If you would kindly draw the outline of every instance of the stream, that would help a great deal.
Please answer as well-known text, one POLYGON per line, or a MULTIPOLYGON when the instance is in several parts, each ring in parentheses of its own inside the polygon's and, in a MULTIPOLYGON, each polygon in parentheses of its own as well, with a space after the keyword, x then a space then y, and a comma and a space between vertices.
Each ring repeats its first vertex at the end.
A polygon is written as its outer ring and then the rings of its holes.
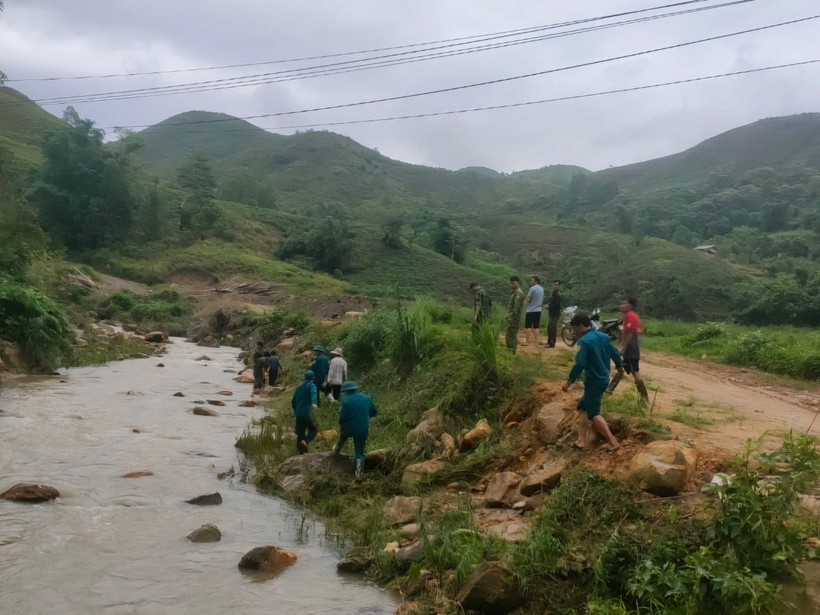
POLYGON ((249 397, 251 386, 233 382, 239 365, 233 348, 202 348, 175 338, 164 355, 62 371, 62 376, 28 377, 0 386, 0 493, 18 482, 39 482, 58 488, 62 497, 52 502, 31 505, 0 500, 0 611, 5 615, 51 613, 68 614, 283 614, 316 615, 328 613, 388 615, 397 608, 394 596, 355 577, 336 573, 338 555, 320 522, 278 498, 265 496, 236 478, 221 480, 216 475, 237 466, 236 439, 262 408, 239 408, 239 402, 249 397), (251 548, 272 544, 298 553, 298 562, 273 579, 247 575, 236 568, 241 557, 251 548), (185 537, 206 522, 215 524, 222 532, 222 541, 195 545, 185 537), (193 416, 195 401, 224 400, 225 407, 208 406, 220 413, 218 417, 193 416), (217 491, 223 495, 222 505, 201 507, 188 504, 184 500, 217 491), (122 478, 123 473, 150 471, 154 476, 122 478), (219 390, 232 390, 233 396, 216 395, 219 390), (196 361, 204 354, 213 360, 196 361))

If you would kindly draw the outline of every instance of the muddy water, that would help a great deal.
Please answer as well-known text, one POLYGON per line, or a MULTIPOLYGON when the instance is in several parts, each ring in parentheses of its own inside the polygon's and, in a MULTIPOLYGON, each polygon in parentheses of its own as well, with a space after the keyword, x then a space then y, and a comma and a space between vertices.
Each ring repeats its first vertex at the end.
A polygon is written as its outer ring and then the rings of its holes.
POLYGON ((21 613, 105 614, 254 614, 392 613, 396 606, 392 596, 353 577, 339 575, 335 569, 337 556, 319 523, 279 499, 261 495, 237 480, 219 480, 216 474, 238 465, 233 443, 259 409, 238 407, 251 390, 232 381, 238 365, 233 349, 204 349, 176 340, 163 357, 114 363, 100 367, 70 369, 61 377, 33 378, 0 388, 0 492, 20 481, 42 482, 58 488, 63 497, 53 502, 33 506, 0 500, 0 611, 5 615, 21 613), (267 579, 242 574, 236 566, 243 553, 260 545, 275 545, 295 551, 300 560, 277 578, 267 579), (204 523, 215 523, 224 534, 220 543, 193 544, 184 537, 204 523), (219 417, 193 416, 194 400, 223 399, 227 406, 216 408, 219 417), (222 506, 195 507, 183 500, 216 491, 223 495, 222 506), (153 476, 125 479, 122 474, 144 470, 154 472, 153 476), (228 398, 215 393, 225 389, 235 392, 228 398), (204 352, 212 361, 196 361, 204 352), (179 390, 186 397, 172 397, 179 390))

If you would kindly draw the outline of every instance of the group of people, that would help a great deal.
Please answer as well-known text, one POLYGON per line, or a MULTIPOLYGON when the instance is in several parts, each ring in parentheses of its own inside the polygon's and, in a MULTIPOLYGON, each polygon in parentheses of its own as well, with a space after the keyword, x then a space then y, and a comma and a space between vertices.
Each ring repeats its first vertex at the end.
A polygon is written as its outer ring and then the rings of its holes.
POLYGON ((339 439, 332 450, 338 455, 349 438, 353 440, 356 479, 361 481, 365 460, 365 446, 369 431, 369 419, 377 415, 377 408, 370 398, 360 392, 357 384, 348 379, 347 365, 341 348, 334 349, 328 358, 325 347, 317 345, 312 348, 316 355, 313 363, 305 373, 303 382, 294 392, 291 403, 295 419, 295 430, 297 445, 297 453, 302 454, 308 452, 308 446, 318 433, 316 411, 320 406, 322 393, 331 402, 342 402, 339 414, 339 439))
MULTIPOLYGON (((546 347, 555 348, 561 311, 561 281, 557 279, 553 280, 551 293, 549 300, 545 302, 545 291, 538 276, 534 275, 529 278, 529 289, 525 296, 518 276, 510 276, 509 281, 511 294, 509 298, 505 326, 505 345, 515 353, 518 345, 518 332, 520 328, 522 312, 524 316, 524 330, 525 344, 538 345, 542 311, 546 310, 548 314, 547 337, 546 347)), ((473 319, 475 324, 482 324, 490 319, 492 311, 492 301, 488 293, 475 281, 468 286, 474 295, 474 304, 473 319)))
MULTIPOLYGON (((619 349, 614 346, 607 335, 595 329, 589 316, 581 313, 575 314, 570 322, 578 347, 574 365, 562 390, 566 391, 584 373, 584 393, 577 405, 579 413, 579 436, 573 446, 582 450, 589 445, 591 427, 607 442, 607 450, 615 450, 621 446, 600 414, 603 394, 612 394, 625 373, 633 376, 638 393, 643 403, 648 403, 648 391, 640 373, 640 336, 642 332, 642 323, 636 311, 637 301, 632 297, 620 302, 619 309, 623 314, 621 344, 619 349), (616 373, 610 380, 610 360, 615 363, 616 373)), ((523 311, 525 344, 537 345, 542 311, 546 310, 549 314, 546 348, 555 348, 561 311, 561 280, 553 280, 551 297, 544 303, 545 292, 537 275, 529 278, 529 290, 525 296, 518 276, 510 276, 509 281, 511 290, 506 317, 505 345, 515 353, 518 345, 518 335, 523 311)), ((476 281, 468 286, 474 294, 473 320, 476 325, 489 321, 492 310, 492 301, 488 294, 476 281)))

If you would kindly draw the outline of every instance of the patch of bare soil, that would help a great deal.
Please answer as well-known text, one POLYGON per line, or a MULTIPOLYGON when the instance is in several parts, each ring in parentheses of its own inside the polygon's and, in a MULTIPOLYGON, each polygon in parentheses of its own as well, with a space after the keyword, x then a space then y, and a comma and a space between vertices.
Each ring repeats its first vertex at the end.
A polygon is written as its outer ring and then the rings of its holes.
POLYGON ((99 285, 102 290, 107 293, 112 293, 121 290, 126 290, 139 295, 150 293, 150 287, 144 284, 104 274, 100 274, 100 280, 99 285))

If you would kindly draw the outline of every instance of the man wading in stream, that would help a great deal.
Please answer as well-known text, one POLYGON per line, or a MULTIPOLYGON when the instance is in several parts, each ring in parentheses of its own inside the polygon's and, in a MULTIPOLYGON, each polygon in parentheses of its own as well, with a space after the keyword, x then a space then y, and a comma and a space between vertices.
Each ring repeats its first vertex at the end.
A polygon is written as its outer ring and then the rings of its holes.
POLYGON ((316 436, 318 429, 314 421, 313 414, 318 405, 318 392, 315 384, 313 371, 307 370, 304 375, 304 381, 294 392, 291 402, 295 418, 295 430, 297 445, 297 453, 302 454, 308 452, 308 445, 316 436))
POLYGON ((584 314, 577 314, 569 321, 577 340, 578 350, 574 364, 562 389, 565 393, 575 380, 584 372, 584 393, 577 405, 579 413, 578 429, 579 435, 578 441, 571 446, 584 450, 589 444, 589 421, 594 428, 608 443, 607 451, 617 450, 621 446, 611 432, 606 422, 600 414, 602 397, 609 383, 610 359, 615 363, 618 373, 623 374, 623 366, 621 356, 606 334, 592 329, 590 318, 584 314))

